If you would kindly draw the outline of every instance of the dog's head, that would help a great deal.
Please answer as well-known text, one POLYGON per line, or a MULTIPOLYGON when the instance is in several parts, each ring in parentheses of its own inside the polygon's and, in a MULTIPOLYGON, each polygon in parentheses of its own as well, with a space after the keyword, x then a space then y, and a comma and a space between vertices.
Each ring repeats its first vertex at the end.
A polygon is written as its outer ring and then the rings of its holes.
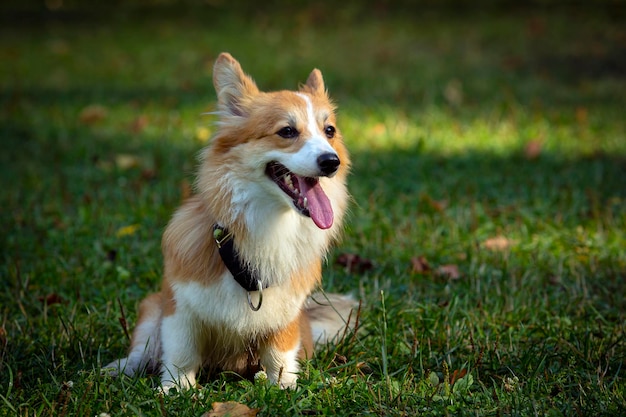
MULTIPOLYGON (((239 200, 267 198, 268 194, 283 205, 288 205, 301 214, 310 218, 321 229, 329 229, 333 224, 335 215, 334 209, 343 211, 345 196, 344 182, 349 165, 348 155, 336 124, 334 108, 326 92, 321 72, 315 68, 310 74, 305 84, 297 91, 261 92, 251 78, 244 73, 240 65, 230 54, 222 53, 218 58, 214 67, 213 79, 218 98, 219 129, 208 151, 213 163, 228 163, 230 172, 225 175, 234 180, 239 188, 232 193, 242 193, 239 200)), ((233 196, 232 201, 238 201, 238 197, 233 196)))

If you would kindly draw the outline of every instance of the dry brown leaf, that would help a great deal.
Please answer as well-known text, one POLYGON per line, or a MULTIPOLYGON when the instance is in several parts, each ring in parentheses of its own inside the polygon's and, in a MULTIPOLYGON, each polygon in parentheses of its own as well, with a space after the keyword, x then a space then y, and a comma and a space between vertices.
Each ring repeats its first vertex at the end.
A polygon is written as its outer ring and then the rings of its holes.
POLYGON ((334 362, 340 365, 344 365, 347 364, 348 360, 347 357, 338 353, 335 353, 334 362))
POLYGON ((526 143, 524 150, 524 154, 527 159, 531 160, 535 159, 539 157, 542 151, 542 142, 538 139, 534 139, 526 143))
POLYGON ((148 126, 149 122, 149 121, 148 117, 144 115, 140 115, 132 121, 129 127, 129 128, 132 133, 140 133, 148 126))
POLYGON ((49 306, 56 304, 65 304, 66 302, 61 296, 55 293, 51 293, 44 296, 42 296, 38 297, 38 300, 43 303, 49 306))
POLYGON ((442 212, 446 209, 448 205, 448 201, 446 200, 430 200, 429 203, 433 209, 439 212, 442 212))
POLYGON ((428 262, 424 256, 418 256, 420 257, 415 257, 411 258, 412 270, 413 273, 418 274, 425 274, 430 272, 431 268, 428 262))
POLYGON ((452 280, 456 280, 460 278, 461 274, 457 265, 453 264, 450 264, 446 265, 442 265, 437 268, 437 274, 441 276, 444 276, 452 280))
POLYGON ((577 121, 580 125, 584 125, 587 124, 589 113, 588 109, 585 107, 577 107, 576 109, 575 116, 577 121))
POLYGON ((97 104, 92 104, 82 109, 80 113, 79 118, 80 122, 87 125, 92 125, 102 121, 107 117, 108 112, 107 108, 101 105, 97 104))
POLYGON ((583 125, 587 123, 587 121, 589 118, 589 109, 588 111, 586 107, 577 107, 576 110, 576 120, 579 124, 583 125))
POLYGON ((385 125, 382 123, 376 123, 371 129, 373 135, 378 136, 386 134, 387 129, 385 125))
POLYGON ((356 363, 356 367, 359 371, 361 373, 364 375, 370 375, 374 372, 370 366, 365 362, 361 362, 363 361, 356 363))
POLYGON ((442 212, 446 209, 448 205, 448 201, 446 200, 436 200, 434 199, 430 196, 426 194, 421 194, 420 196, 420 200, 428 205, 429 207, 438 212, 442 212))
POLYGON ((508 249, 513 245, 513 241, 503 236, 501 235, 487 239, 482 243, 482 247, 488 250, 499 251, 504 251, 508 249))
POLYGON ((141 174, 141 178, 144 180, 149 181, 153 180, 157 178, 157 174, 156 170, 148 168, 146 168, 142 170, 141 174))
POLYGON ((450 386, 453 386, 456 381, 462 378, 467 374, 467 370, 463 369, 459 370, 458 369, 453 371, 449 378, 450 378, 450 386))
POLYGON ((231 401, 226 403, 218 402, 213 402, 211 410, 202 415, 202 417, 227 417, 225 416, 234 417, 255 417, 260 409, 252 409, 245 405, 235 402, 231 401))
POLYGON ((343 253, 338 256, 336 263, 342 266, 350 273, 362 273, 373 268, 373 263, 371 260, 362 257, 357 254, 343 253))

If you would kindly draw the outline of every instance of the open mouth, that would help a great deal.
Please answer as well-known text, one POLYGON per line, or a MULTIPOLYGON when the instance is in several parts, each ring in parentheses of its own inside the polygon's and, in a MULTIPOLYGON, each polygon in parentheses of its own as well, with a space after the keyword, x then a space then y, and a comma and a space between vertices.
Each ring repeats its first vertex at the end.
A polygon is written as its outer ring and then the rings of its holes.
POLYGON ((285 166, 277 162, 269 162, 266 167, 266 173, 271 180, 291 199, 296 210, 301 214, 311 218, 316 225, 321 229, 327 229, 332 226, 334 217, 332 208, 329 200, 319 183, 318 178, 300 176, 292 172, 285 166))

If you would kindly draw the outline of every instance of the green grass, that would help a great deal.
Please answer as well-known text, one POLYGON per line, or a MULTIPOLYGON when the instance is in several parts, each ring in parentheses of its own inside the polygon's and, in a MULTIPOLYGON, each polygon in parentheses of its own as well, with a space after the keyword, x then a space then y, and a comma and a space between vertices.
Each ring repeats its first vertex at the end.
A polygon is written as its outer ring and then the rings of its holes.
POLYGON ((0 252, 0 415, 202 415, 217 401, 236 401, 261 410, 259 415, 617 415, 626 408, 626 96, 626 33, 620 8, 590 8, 478 9, 429 8, 399 13, 379 2, 375 13, 355 6, 329 13, 322 5, 240 13, 225 8, 123 9, 114 15, 100 10, 28 15, 7 9, 0 33, 0 252), (161 271, 160 237, 168 220, 192 182, 202 137, 212 130, 214 95, 209 74, 214 57, 223 50, 232 52, 263 89, 293 88, 319 66, 339 107, 339 122, 355 162, 349 185, 354 199, 345 234, 325 267, 325 289, 353 293, 364 301, 360 333, 324 350, 305 366, 297 390, 288 391, 223 375, 202 377, 203 389, 165 397, 156 394, 157 379, 101 377, 100 366, 123 354, 128 344, 120 319, 122 312, 132 328, 139 300, 159 286, 161 271), (334 261, 344 252, 372 260, 374 267, 364 272, 348 271, 334 261), (412 265, 421 255, 431 268, 416 274, 412 265), (458 268, 458 278, 437 272, 446 264, 458 268), (498 236, 507 247, 489 248, 498 236))

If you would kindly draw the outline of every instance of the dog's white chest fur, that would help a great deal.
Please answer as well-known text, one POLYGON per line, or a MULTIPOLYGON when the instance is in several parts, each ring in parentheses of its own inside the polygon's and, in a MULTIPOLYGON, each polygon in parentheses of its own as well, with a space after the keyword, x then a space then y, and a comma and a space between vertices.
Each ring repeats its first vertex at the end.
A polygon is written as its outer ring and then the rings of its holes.
MULTIPOLYGON (((259 334, 265 334, 294 320, 299 313, 305 298, 303 295, 294 294, 284 287, 270 287, 263 290, 263 302, 259 311, 253 311, 248 304, 246 291, 226 272, 218 283, 209 286, 205 286, 194 282, 178 283, 173 285, 177 308, 176 314, 188 315, 197 322, 198 326, 218 328, 231 333, 235 337, 246 339, 255 337, 259 334)), ((257 302, 259 294, 256 292, 251 294, 252 302, 257 302)))

